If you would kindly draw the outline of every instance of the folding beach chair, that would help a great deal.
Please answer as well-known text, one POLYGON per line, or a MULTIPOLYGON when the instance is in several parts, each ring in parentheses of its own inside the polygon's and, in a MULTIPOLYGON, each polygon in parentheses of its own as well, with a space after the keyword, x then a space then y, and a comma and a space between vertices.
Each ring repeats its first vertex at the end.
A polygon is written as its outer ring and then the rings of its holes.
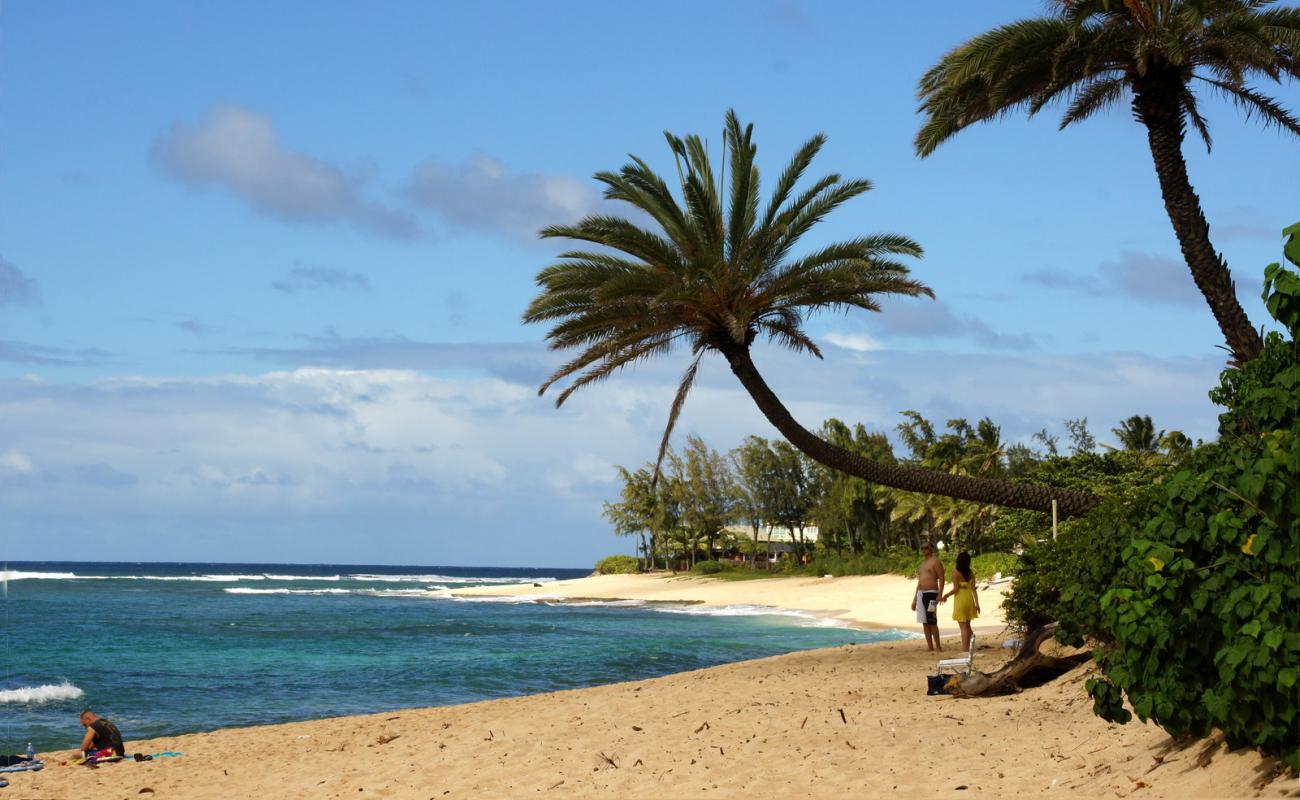
POLYGON ((968 651, 965 655, 954 658, 939 660, 937 668, 937 674, 942 675, 945 669, 950 670, 955 674, 959 673, 968 674, 972 671, 972 663, 976 637, 972 635, 968 651))

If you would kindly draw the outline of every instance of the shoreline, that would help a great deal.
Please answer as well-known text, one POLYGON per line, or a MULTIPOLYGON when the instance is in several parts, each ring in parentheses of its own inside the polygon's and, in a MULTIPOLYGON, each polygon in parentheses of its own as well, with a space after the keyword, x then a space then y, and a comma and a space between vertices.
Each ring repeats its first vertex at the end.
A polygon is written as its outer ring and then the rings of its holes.
MULTIPOLYGON (((775 613, 805 614, 857 628, 872 630, 896 630, 919 635, 919 625, 909 604, 916 580, 895 575, 846 576, 837 578, 795 576, 729 581, 710 577, 653 573, 648 574, 598 575, 541 584, 529 583, 471 587, 450 591, 454 598, 495 598, 554 603, 635 601, 650 604, 688 604, 711 608, 746 606, 770 608, 775 613)), ((978 637, 1005 631, 1008 626, 1001 605, 1009 582, 991 586, 986 583, 979 585, 982 614, 971 626, 978 637)), ((940 631, 945 640, 959 636, 957 624, 951 620, 951 604, 941 604, 938 615, 940 631)))
MULTIPOLYGON (((1017 695, 971 700, 924 695, 924 676, 933 670, 935 657, 914 641, 895 641, 798 652, 638 681, 451 706, 422 708, 217 731, 138 741, 125 729, 128 752, 180 751, 183 756, 93 768, 58 766, 76 751, 47 753, 45 770, 11 775, 6 797, 31 798, 106 796, 209 799, 239 797, 313 798, 604 797, 660 798, 665 796, 751 798, 875 796, 886 794, 931 797, 968 789, 975 796, 1016 796, 1047 791, 1069 797, 1282 797, 1295 789, 1295 779, 1276 777, 1277 762, 1248 751, 1229 752, 1214 738, 1181 746, 1150 724, 1113 725, 1096 718, 1083 688, 1088 668, 1017 695)), ((976 650, 977 666, 989 671, 1011 655, 993 642, 976 650)))

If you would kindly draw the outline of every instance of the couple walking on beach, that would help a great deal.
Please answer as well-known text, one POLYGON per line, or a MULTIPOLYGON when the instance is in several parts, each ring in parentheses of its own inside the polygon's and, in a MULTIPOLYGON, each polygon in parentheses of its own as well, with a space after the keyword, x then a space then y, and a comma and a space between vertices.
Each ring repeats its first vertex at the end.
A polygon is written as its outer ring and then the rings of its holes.
POLYGON ((942 651, 937 618, 938 605, 953 597, 954 601, 952 616, 959 626, 961 633, 963 650, 969 649, 972 636, 971 621, 979 615, 980 610, 978 597, 975 587, 975 577, 970 565, 970 554, 964 551, 958 554, 956 565, 952 573, 952 589, 948 594, 944 594, 945 577, 943 564, 937 556, 931 543, 927 542, 921 546, 923 561, 918 571, 918 583, 912 602, 912 609, 917 613, 917 620, 922 626, 928 649, 934 651, 942 651))

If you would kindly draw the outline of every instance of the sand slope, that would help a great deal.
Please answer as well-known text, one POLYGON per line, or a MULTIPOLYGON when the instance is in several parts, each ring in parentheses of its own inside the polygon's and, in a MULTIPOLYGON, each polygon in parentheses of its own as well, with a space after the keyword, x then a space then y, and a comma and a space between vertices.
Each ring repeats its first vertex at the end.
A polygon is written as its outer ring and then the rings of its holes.
MULTIPOLYGON (((1071 797, 1277 797, 1300 789, 1293 778, 1275 779, 1276 763, 1249 752, 1227 753, 1214 741, 1179 749, 1151 725, 1112 726, 1093 716, 1082 690, 1083 673, 1012 697, 972 700, 924 696, 924 677, 935 661, 916 641, 907 641, 798 653, 625 684, 465 705, 233 730, 127 744, 129 751, 181 750, 183 758, 88 768, 50 766, 43 772, 14 775, 3 796, 17 798, 285 798, 702 797, 743 798, 905 796, 1014 797, 1041 793, 1071 797)), ((977 652, 977 664, 990 667, 1011 651, 991 647, 977 652)))

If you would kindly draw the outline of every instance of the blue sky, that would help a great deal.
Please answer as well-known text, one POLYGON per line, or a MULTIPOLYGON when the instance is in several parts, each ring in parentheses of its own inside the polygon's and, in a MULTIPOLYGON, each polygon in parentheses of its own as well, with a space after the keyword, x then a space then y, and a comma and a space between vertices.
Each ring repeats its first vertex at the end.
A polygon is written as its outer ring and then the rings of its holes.
MULTIPOLYGON (((822 363, 764 349, 755 355, 774 386, 808 425, 832 415, 891 431, 904 408, 935 418, 993 416, 1010 442, 1085 415, 1102 441, 1124 415, 1149 412, 1159 426, 1212 438, 1215 410, 1204 397, 1223 362, 1218 331, 1179 260, 1141 129, 1123 110, 1058 133, 1054 113, 966 130, 924 162, 913 155, 916 78, 950 47, 995 25, 1042 12, 1042 3, 659 3, 652 9, 621 4, 66 3, 11 0, 0 7, 0 511, 8 559, 140 559, 580 566, 625 547, 599 518, 600 503, 617 495, 612 466, 650 459, 685 354, 637 369, 556 409, 533 390, 556 360, 518 319, 554 249, 532 232, 602 207, 590 173, 620 166, 632 152, 671 172, 661 131, 698 132, 717 142, 727 107, 755 124, 760 166, 770 178, 810 134, 828 134, 818 167, 874 181, 875 189, 831 217, 808 244, 880 231, 907 233, 927 249, 915 270, 939 300, 890 303, 883 314, 819 317, 809 327, 828 355, 822 363)), ((1188 168, 1253 320, 1265 320, 1257 289, 1263 265, 1279 259, 1281 228, 1300 217, 1298 144, 1207 97, 1215 151, 1187 142, 1188 168)), ((774 435, 724 368, 710 363, 680 427, 725 450, 750 433, 774 435)), ((1300 89, 1262 86, 1296 110, 1300 89)))

